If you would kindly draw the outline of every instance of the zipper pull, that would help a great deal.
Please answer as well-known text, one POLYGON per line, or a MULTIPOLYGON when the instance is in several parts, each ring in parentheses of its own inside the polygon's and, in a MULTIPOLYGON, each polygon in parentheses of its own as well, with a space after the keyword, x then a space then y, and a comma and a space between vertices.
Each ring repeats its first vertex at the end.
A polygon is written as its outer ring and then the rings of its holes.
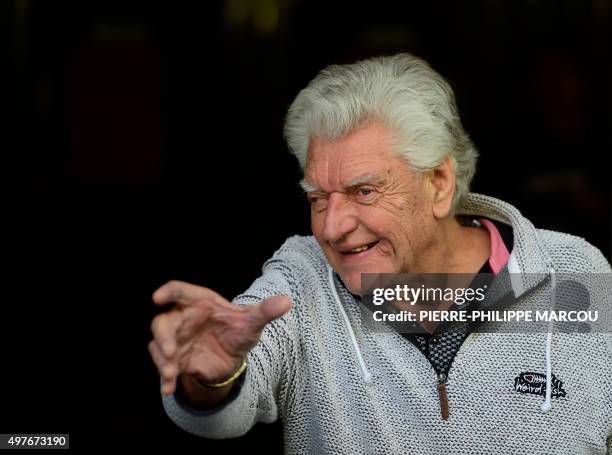
POLYGON ((446 377, 443 373, 438 376, 438 381, 437 388, 439 396, 441 416, 443 420, 447 420, 449 416, 449 406, 446 385, 446 377))

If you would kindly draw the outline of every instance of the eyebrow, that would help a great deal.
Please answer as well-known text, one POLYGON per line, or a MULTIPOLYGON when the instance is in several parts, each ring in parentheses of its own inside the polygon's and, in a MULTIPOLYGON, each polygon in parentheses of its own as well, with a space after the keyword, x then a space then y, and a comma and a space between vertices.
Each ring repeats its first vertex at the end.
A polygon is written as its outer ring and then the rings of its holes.
POLYGON ((318 191, 318 188, 317 188, 307 181, 306 178, 303 178, 299 183, 303 191, 307 193, 312 192, 318 191))
MULTIPOLYGON (((365 174, 367 175, 360 176, 349 181, 343 186, 346 188, 352 188, 360 185, 367 184, 381 183, 381 177, 375 174, 365 174)), ((300 181, 300 185, 304 192, 308 193, 309 192, 322 191, 322 190, 313 185, 305 178, 300 181)))

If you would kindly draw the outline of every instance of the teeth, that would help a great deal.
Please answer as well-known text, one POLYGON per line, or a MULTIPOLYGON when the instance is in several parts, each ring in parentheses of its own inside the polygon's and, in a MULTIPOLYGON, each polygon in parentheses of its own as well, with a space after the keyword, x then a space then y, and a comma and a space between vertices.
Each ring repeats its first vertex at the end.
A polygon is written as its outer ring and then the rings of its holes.
POLYGON ((351 250, 351 252, 355 253, 367 250, 368 248, 368 246, 366 245, 351 250))

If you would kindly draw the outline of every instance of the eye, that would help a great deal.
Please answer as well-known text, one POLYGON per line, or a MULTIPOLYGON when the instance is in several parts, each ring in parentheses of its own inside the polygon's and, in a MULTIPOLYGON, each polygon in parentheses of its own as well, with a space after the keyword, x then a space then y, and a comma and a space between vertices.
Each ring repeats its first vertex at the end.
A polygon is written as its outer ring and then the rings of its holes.
POLYGON ((307 196, 308 201, 312 204, 316 203, 319 199, 320 201, 320 196, 314 193, 308 193, 307 196))
POLYGON ((375 188, 369 187, 360 187, 355 189, 353 193, 353 200, 360 203, 369 203, 373 202, 376 198, 378 193, 375 188))
POLYGON ((320 193, 313 193, 307 193, 307 198, 310 204, 312 209, 316 211, 321 211, 325 209, 327 205, 327 196, 320 193))

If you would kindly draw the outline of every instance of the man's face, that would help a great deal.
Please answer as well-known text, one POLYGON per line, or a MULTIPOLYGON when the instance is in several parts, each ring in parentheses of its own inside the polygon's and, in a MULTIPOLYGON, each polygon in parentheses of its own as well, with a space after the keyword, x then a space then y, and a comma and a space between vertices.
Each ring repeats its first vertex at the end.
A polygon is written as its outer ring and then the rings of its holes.
POLYGON ((394 273, 418 271, 420 262, 434 243, 434 217, 432 213, 432 199, 426 175, 411 170, 405 162, 392 153, 392 133, 380 123, 372 122, 335 141, 314 138, 310 141, 304 183, 317 189, 308 193, 311 206, 311 223, 313 234, 321 246, 334 270, 338 272, 344 283, 353 294, 361 294, 361 273, 394 273))

